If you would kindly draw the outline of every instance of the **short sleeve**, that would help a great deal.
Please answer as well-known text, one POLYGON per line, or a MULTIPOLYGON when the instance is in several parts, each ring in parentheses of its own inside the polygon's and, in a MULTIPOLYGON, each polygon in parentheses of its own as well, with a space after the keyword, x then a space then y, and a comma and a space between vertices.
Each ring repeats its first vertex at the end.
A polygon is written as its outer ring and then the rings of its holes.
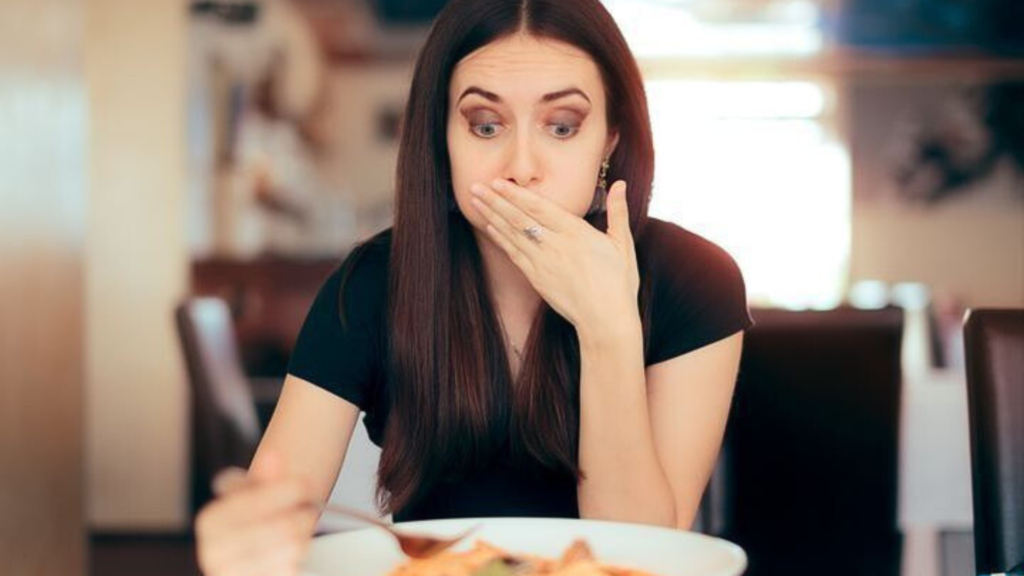
POLYGON ((649 262, 653 285, 650 343, 645 364, 650 365, 696 350, 739 331, 748 329, 755 324, 748 307, 745 283, 741 270, 730 254, 714 243, 674 224, 659 221, 654 225, 660 228, 652 234, 656 241, 651 243, 652 251, 649 262))
POLYGON ((330 275, 319 290, 307 314, 289 360, 288 373, 321 387, 367 411, 372 397, 371 391, 380 363, 378 341, 383 300, 386 283, 381 265, 372 261, 369 254, 364 254, 352 268, 345 286, 344 299, 345 321, 343 326, 340 315, 342 303, 341 283, 346 262, 330 275))

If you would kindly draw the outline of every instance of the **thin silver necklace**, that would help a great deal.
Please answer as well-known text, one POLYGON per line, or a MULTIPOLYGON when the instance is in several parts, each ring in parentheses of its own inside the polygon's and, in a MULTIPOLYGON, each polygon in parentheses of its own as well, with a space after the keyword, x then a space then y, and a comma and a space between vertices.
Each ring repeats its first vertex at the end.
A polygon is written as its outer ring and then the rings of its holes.
POLYGON ((506 341, 511 347, 516 356, 522 361, 522 351, 513 343, 506 330, 502 319, 500 313, 498 316, 499 324, 501 328, 504 335, 506 341))

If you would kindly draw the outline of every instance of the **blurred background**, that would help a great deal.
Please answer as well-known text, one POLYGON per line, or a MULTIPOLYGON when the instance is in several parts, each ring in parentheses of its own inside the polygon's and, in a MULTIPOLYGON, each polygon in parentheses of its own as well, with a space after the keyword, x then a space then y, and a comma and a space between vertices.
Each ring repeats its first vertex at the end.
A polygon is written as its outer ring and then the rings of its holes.
MULTIPOLYGON (((0 571, 6 574, 195 574, 190 527, 212 465, 245 459, 272 411, 292 344, 317 287, 353 244, 389 224, 399 124, 418 48, 444 0, 276 0, 248 1, 5 0, 0 36, 0 571), (224 307, 189 308, 198 296, 224 307), (217 401, 217 389, 230 389, 232 402, 217 401)), ((889 431, 877 495, 839 484, 830 487, 868 507, 880 501, 897 543, 880 547, 898 573, 933 576, 973 571, 971 476, 962 321, 968 307, 1024 307, 1024 4, 1008 0, 607 0, 645 75, 657 153, 651 215, 693 230, 724 247, 742 267, 755 319, 822 317, 832 311, 897 311, 898 338, 888 349, 844 356, 857 366, 897 363, 891 381, 851 384, 851 398, 882 409, 870 425, 889 431)), ((360 425, 332 499, 370 510, 377 453, 360 425)), ((742 539, 741 521, 708 507, 701 528, 742 539)), ((753 449, 737 429, 735 458, 753 449)), ((792 363, 807 362, 808 350, 795 347, 792 363)))

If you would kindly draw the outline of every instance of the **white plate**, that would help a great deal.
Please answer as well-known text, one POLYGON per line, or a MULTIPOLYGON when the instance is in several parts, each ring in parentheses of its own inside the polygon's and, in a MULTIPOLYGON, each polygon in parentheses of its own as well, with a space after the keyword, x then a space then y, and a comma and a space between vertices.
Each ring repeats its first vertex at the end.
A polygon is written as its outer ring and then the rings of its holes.
MULTIPOLYGON (((536 554, 556 558, 577 538, 585 538, 599 562, 647 571, 660 576, 738 576, 746 569, 747 559, 742 549, 730 542, 695 533, 643 525, 601 521, 548 518, 469 518, 400 523, 396 527, 411 531, 448 536, 457 534, 479 523, 482 527, 453 550, 470 549, 477 538, 514 552, 536 554)), ((305 576, 385 576, 405 560, 395 539, 376 527, 317 537, 312 543, 304 567, 305 576)))

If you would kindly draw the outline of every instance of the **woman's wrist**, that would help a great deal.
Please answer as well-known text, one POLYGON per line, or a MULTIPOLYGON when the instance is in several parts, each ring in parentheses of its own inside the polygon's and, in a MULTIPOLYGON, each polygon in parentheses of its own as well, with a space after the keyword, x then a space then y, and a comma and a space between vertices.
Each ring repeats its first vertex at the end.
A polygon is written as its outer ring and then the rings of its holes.
POLYGON ((606 311, 603 315, 585 323, 581 323, 576 326, 581 352, 587 351, 600 352, 619 348, 624 342, 628 343, 642 339, 642 325, 638 310, 634 308, 628 311, 620 312, 606 311))

